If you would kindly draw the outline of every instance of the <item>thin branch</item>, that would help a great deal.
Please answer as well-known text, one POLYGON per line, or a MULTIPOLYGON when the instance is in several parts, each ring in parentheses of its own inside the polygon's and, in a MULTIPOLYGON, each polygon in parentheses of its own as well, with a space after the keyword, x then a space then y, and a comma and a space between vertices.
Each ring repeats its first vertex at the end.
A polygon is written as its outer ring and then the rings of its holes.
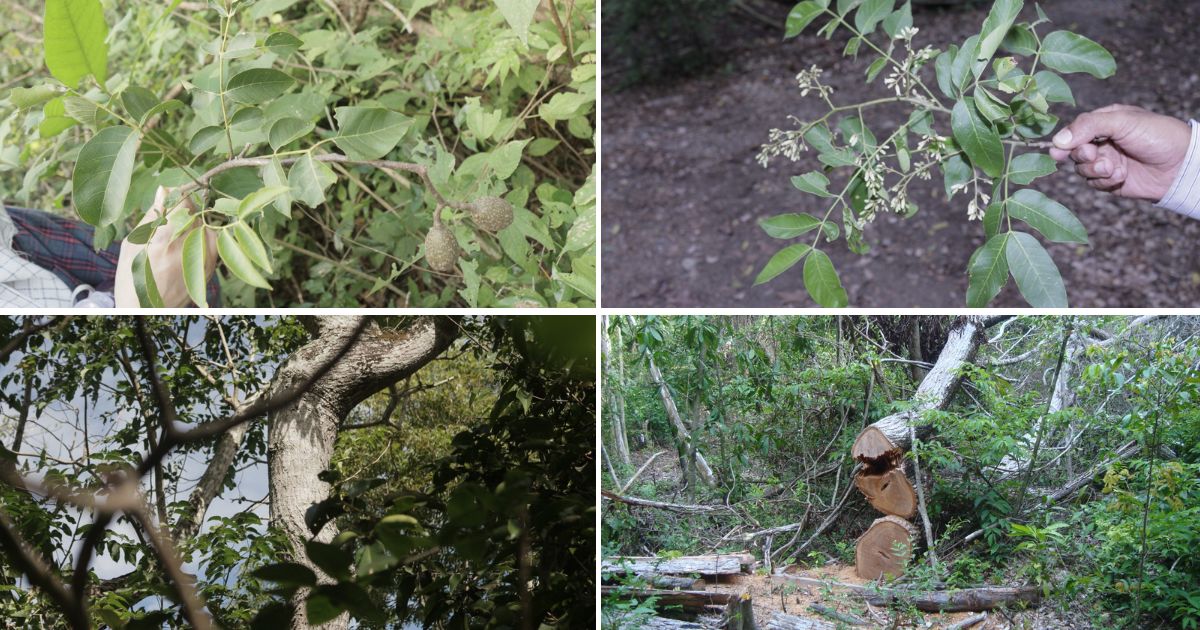
POLYGON ((0 548, 4 549, 8 560, 29 579, 30 583, 45 592, 61 609, 71 626, 77 630, 87 630, 90 626, 86 613, 78 599, 69 592, 64 584, 50 567, 38 557, 32 548, 22 539, 15 526, 4 511, 0 508, 0 548))
MULTIPOLYGON (((419 176, 440 205, 462 210, 468 209, 469 204, 449 201, 443 197, 440 191, 433 185, 426 166, 414 163, 383 160, 356 160, 340 154, 322 154, 310 156, 314 161, 369 166, 390 172, 399 171, 412 173, 419 176)), ((198 190, 202 187, 207 187, 210 180, 223 172, 237 168, 264 166, 270 164, 274 158, 259 157, 255 158, 236 158, 215 166, 199 176, 192 182, 177 189, 182 196, 198 190)), ((282 165, 290 165, 304 158, 298 157, 290 157, 277 160, 282 165)))

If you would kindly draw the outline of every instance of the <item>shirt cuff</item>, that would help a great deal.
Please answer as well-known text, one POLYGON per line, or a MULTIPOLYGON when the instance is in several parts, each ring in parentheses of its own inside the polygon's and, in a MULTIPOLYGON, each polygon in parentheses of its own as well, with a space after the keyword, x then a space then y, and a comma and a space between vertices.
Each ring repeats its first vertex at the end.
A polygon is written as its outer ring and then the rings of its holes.
POLYGON ((1156 205, 1194 219, 1200 219, 1200 123, 1192 119, 1189 123, 1192 133, 1189 149, 1183 164, 1167 194, 1156 205))

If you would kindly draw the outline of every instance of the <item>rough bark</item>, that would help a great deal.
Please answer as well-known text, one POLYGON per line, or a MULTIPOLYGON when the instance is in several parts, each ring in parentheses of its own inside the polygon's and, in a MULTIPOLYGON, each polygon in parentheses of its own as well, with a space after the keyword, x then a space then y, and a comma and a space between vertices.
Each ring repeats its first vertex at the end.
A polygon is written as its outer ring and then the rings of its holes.
POLYGON ((705 630, 706 626, 698 623, 660 617, 653 617, 641 623, 641 628, 653 630, 705 630))
POLYGON ((834 588, 853 592, 863 597, 873 605, 888 605, 901 602, 912 605, 920 610, 930 612, 949 612, 980 611, 1019 605, 1036 606, 1040 601, 1041 589, 1037 587, 987 587, 934 591, 878 588, 801 576, 778 574, 775 578, 820 588, 834 588))
POLYGON ((690 432, 682 419, 669 388, 666 384, 661 372, 651 356, 648 362, 651 379, 657 388, 660 398, 668 416, 677 432, 686 452, 694 452, 694 459, 696 467, 705 483, 709 485, 716 485, 714 473, 701 453, 695 448, 693 439, 690 432))
POLYGON ((602 597, 609 597, 613 596, 633 598, 644 600, 650 597, 657 597, 656 608, 679 610, 685 613, 696 614, 711 612, 724 612, 731 603, 740 601, 740 596, 735 594, 705 591, 686 591, 655 589, 632 589, 616 586, 601 586, 602 597))
POLYGON ((886 446, 875 438, 882 437, 895 449, 906 452, 911 445, 910 426, 918 439, 922 439, 930 434, 934 427, 921 421, 921 411, 945 409, 961 380, 961 368, 972 362, 983 340, 982 332, 985 322, 978 316, 968 316, 950 331, 946 342, 935 364, 925 376, 913 398, 914 406, 911 410, 890 415, 868 426, 855 442, 852 454, 866 465, 891 453, 880 451, 880 446, 886 446))
POLYGON ((748 573, 754 562, 754 557, 749 554, 716 554, 718 555, 671 558, 645 557, 615 557, 602 559, 602 571, 613 573, 691 574, 712 575, 730 575, 748 573))
MULTIPOLYGON (((329 466, 340 424, 355 406, 376 392, 412 374, 444 351, 457 335, 457 328, 450 319, 422 317, 404 330, 385 330, 370 324, 351 350, 294 402, 272 414, 269 420, 268 459, 270 489, 271 525, 285 534, 292 548, 295 561, 308 566, 324 581, 330 580, 308 558, 304 550, 305 542, 312 539, 328 543, 337 533, 334 524, 328 523, 313 534, 304 521, 308 509, 328 497, 331 488, 317 476, 329 466)), ((270 388, 285 391, 297 383, 302 383, 339 351, 358 328, 359 317, 339 317, 318 318, 316 338, 291 356, 277 371, 270 388)), ((308 628, 303 602, 306 593, 302 591, 293 598, 298 605, 292 628, 308 628)), ((321 627, 346 628, 349 620, 344 616, 321 627)))

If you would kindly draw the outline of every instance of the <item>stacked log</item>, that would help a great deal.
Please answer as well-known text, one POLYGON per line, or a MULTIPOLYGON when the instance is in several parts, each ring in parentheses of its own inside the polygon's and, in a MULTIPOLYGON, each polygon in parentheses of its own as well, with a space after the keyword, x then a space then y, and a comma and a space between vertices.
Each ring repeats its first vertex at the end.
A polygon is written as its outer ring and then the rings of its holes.
POLYGON ((924 411, 946 408, 961 379, 961 369, 973 360, 982 339, 983 319, 968 317, 957 322, 948 335, 947 341, 934 365, 922 380, 914 396, 912 409, 890 415, 864 428, 853 443, 852 454, 861 465, 854 482, 871 506, 883 514, 858 540, 856 548, 856 573, 860 578, 873 580, 884 576, 898 578, 912 553, 918 530, 910 521, 917 512, 918 494, 905 469, 905 453, 912 445, 912 439, 926 437, 934 428, 921 418, 924 411))

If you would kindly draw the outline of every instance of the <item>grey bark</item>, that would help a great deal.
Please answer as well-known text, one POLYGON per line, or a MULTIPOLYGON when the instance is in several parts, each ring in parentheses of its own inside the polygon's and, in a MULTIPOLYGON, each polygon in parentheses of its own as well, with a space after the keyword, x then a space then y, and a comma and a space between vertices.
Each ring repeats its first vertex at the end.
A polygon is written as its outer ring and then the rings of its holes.
POLYGON ((933 426, 921 421, 922 411, 943 409, 948 405, 955 390, 961 381, 960 369, 972 362, 983 340, 982 331, 984 327, 983 318, 976 316, 968 316, 957 326, 950 331, 945 345, 936 362, 922 380, 914 397, 914 407, 910 410, 893 414, 881 419, 870 425, 884 434, 893 445, 905 451, 910 448, 912 436, 922 439, 931 433, 933 426))
POLYGON ((666 384, 661 372, 651 356, 648 361, 651 379, 657 388, 662 402, 668 416, 677 431, 686 452, 694 453, 696 467, 705 483, 711 486, 716 484, 714 473, 703 456, 695 446, 692 436, 682 419, 672 395, 666 384))
POLYGON ((716 555, 669 558, 645 557, 615 557, 602 559, 602 571, 613 573, 691 574, 712 575, 730 575, 748 572, 755 562, 753 556, 748 554, 720 554, 716 555))
POLYGON ((627 437, 624 409, 623 391, 624 387, 620 372, 613 373, 611 362, 613 348, 608 330, 609 321, 606 315, 601 326, 603 372, 611 379, 615 378, 615 383, 611 383, 607 389, 610 408, 610 418, 613 435, 613 446, 618 460, 626 466, 632 465, 627 437))
MULTIPOLYGON (((272 414, 269 420, 268 461, 270 489, 271 525, 285 534, 292 548, 294 560, 311 568, 324 583, 331 580, 308 559, 303 547, 309 539, 328 543, 337 533, 334 523, 327 523, 314 535, 305 523, 307 509, 329 497, 330 486, 317 476, 330 465, 340 424, 357 404, 391 384, 408 377, 444 351, 457 335, 457 328, 450 319, 422 317, 404 330, 385 330, 371 323, 350 351, 293 403, 272 414)), ((277 371, 270 388, 285 391, 296 383, 302 383, 336 355, 358 328, 359 317, 318 317, 316 338, 291 356, 277 371)), ((293 598, 298 607, 292 623, 293 629, 308 628, 303 602, 307 592, 300 592, 293 598)), ((332 629, 347 628, 348 616, 343 616, 321 627, 332 629)))

